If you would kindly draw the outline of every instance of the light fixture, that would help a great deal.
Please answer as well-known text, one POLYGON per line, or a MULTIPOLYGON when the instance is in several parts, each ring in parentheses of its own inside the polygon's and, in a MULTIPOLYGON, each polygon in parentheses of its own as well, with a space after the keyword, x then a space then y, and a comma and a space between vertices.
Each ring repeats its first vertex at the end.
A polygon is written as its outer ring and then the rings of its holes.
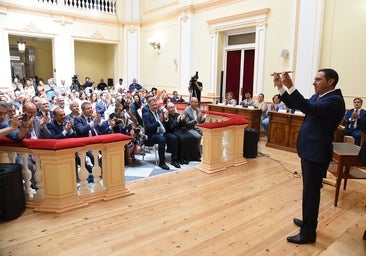
POLYGON ((26 42, 24 42, 21 40, 19 41, 17 41, 18 48, 19 52, 23 53, 25 50, 26 42))
POLYGON ((153 49, 158 51, 159 53, 160 49, 160 46, 161 48, 160 42, 155 41, 153 42, 149 42, 149 43, 153 48, 153 49))

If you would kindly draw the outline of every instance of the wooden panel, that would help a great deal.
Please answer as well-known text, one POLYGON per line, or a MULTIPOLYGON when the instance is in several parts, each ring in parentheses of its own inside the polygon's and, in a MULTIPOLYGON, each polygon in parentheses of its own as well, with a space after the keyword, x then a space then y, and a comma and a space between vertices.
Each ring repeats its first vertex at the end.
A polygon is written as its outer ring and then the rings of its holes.
POLYGON ((270 122, 269 124, 268 141, 266 145, 267 146, 276 148, 296 152, 296 144, 299 131, 301 127, 304 116, 302 115, 297 115, 286 113, 274 112, 270 112, 269 114, 270 122))

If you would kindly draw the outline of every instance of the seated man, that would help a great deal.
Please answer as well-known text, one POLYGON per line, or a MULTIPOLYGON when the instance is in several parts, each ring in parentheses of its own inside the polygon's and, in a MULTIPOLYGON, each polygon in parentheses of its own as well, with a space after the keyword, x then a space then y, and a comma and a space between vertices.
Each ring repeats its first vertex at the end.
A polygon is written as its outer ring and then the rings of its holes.
MULTIPOLYGON (((20 115, 15 115, 8 121, 6 121, 7 113, 7 103, 3 101, 0 101, 0 138, 7 136, 10 138, 14 137, 15 138, 20 139, 18 136, 19 131, 17 131, 18 127, 18 126, 21 122, 22 116, 20 115), (11 123, 11 125, 8 124, 11 123)), ((26 130, 24 129, 23 128, 24 136, 26 130)))
POLYGON ((344 135, 348 135, 353 137, 355 139, 355 143, 356 145, 360 145, 361 135, 361 121, 364 117, 366 115, 366 111, 362 108, 363 100, 360 98, 355 98, 353 101, 354 108, 350 109, 351 110, 346 111, 345 118, 345 131, 344 135))
POLYGON ((168 113, 162 113, 158 111, 158 107, 157 100, 152 97, 148 101, 149 110, 144 112, 143 115, 145 134, 149 137, 145 145, 158 144, 159 167, 166 170, 171 169, 166 165, 165 150, 167 144, 167 151, 171 152, 171 163, 175 168, 180 168, 180 164, 178 162, 178 143, 177 138, 173 133, 165 132, 164 123, 168 118, 168 113))
POLYGON ((179 114, 176 110, 174 103, 168 101, 167 105, 167 109, 169 114, 168 116, 168 120, 164 125, 167 131, 173 133, 177 136, 178 142, 178 155, 180 160, 180 164, 189 164, 189 161, 196 159, 201 159, 200 147, 197 143, 196 138, 186 129, 185 124, 185 114, 179 114))
MULTIPOLYGON (((206 119, 207 114, 202 114, 202 113, 201 109, 197 106, 199 106, 199 102, 197 98, 193 97, 192 97, 190 101, 190 106, 186 108, 184 112, 185 118, 185 126, 194 137, 196 138, 197 144, 200 148, 202 136, 202 132, 197 126, 196 128, 196 124, 203 123, 207 120, 206 119)), ((202 161, 200 160, 202 159, 198 158, 197 159, 193 159, 193 161, 202 161)))
MULTIPOLYGON (((79 116, 74 119, 74 127, 77 137, 88 137, 101 135, 105 133, 103 128, 100 113, 93 117, 93 109, 91 103, 87 101, 84 101, 81 106, 82 112, 79 116)), ((94 165, 94 157, 91 151, 89 151, 85 154, 90 158, 90 162, 87 163, 89 172, 92 177, 92 168, 94 165)), ((89 176, 88 181, 94 180, 89 176)), ((101 166, 101 159, 98 164, 101 166)))

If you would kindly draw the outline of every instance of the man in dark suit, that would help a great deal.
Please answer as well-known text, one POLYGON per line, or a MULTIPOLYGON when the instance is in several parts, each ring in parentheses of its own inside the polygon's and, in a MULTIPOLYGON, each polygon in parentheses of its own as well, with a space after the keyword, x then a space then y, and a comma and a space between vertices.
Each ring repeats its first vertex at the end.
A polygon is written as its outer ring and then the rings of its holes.
POLYGON ((297 142, 297 150, 298 154, 301 159, 301 164, 303 180, 302 205, 302 220, 295 218, 293 223, 300 227, 300 233, 294 236, 287 237, 288 242, 299 244, 316 243, 316 231, 320 200, 320 191, 322 184, 322 180, 326 173, 333 154, 333 148, 332 144, 334 132, 345 114, 345 103, 340 89, 334 89, 339 79, 336 71, 332 69, 319 69, 313 81, 315 93, 310 99, 305 99, 295 87, 288 73, 274 73, 274 84, 279 90, 281 100, 290 108, 298 109, 304 113, 305 117, 299 132, 297 142))
POLYGON ((103 129, 101 119, 101 114, 97 114, 94 118, 93 114, 93 110, 92 106, 90 102, 83 102, 81 106, 82 112, 82 114, 74 119, 74 127, 76 131, 77 137, 86 137, 100 135, 105 133, 103 129))
MULTIPOLYGON (((82 114, 74 119, 74 126, 77 137, 85 137, 96 136, 100 135, 105 134, 102 124, 101 119, 101 115, 97 114, 94 118, 93 114, 93 110, 92 106, 90 102, 87 101, 82 103, 81 107, 82 111, 82 114)), ((91 151, 89 151, 85 154, 90 158, 90 162, 87 167, 89 173, 92 173, 92 166, 94 166, 94 157, 91 151)), ((99 164, 101 167, 101 159, 99 159, 99 164)), ((88 178, 89 182, 93 178, 88 178)))
POLYGON ((360 145, 361 137, 361 121, 366 115, 366 110, 362 109, 363 100, 360 98, 355 98, 353 101, 354 108, 351 109, 346 112, 345 117, 345 131, 344 135, 348 135, 353 137, 355 139, 355 143, 353 144, 360 145))
POLYGON ((64 110, 60 107, 56 107, 53 111, 54 120, 51 122, 47 124, 47 127, 50 132, 51 136, 51 138, 55 139, 70 138, 76 137, 76 133, 75 132, 72 128, 73 128, 73 123, 70 121, 66 121, 66 116, 64 110))
POLYGON ((180 168, 178 156, 178 142, 177 137, 173 134, 169 132, 165 132, 164 122, 168 121, 168 112, 164 113, 160 113, 158 110, 157 100, 153 97, 148 100, 149 111, 145 111, 143 114, 143 119, 144 123, 145 133, 148 137, 148 142, 147 140, 146 145, 154 144, 158 144, 159 167, 166 170, 171 169, 166 165, 165 158, 165 148, 167 144, 167 151, 171 153, 171 163, 175 168, 180 168))

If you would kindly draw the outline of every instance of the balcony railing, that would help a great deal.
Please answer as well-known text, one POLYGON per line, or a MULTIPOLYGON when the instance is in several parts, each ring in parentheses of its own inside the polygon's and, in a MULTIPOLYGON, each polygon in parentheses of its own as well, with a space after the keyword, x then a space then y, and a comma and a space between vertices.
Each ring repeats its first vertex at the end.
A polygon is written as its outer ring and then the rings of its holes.
POLYGON ((96 10, 94 11, 113 14, 117 13, 116 12, 116 1, 110 0, 38 0, 38 2, 55 6, 63 5, 61 6, 65 7, 86 10, 96 10))

